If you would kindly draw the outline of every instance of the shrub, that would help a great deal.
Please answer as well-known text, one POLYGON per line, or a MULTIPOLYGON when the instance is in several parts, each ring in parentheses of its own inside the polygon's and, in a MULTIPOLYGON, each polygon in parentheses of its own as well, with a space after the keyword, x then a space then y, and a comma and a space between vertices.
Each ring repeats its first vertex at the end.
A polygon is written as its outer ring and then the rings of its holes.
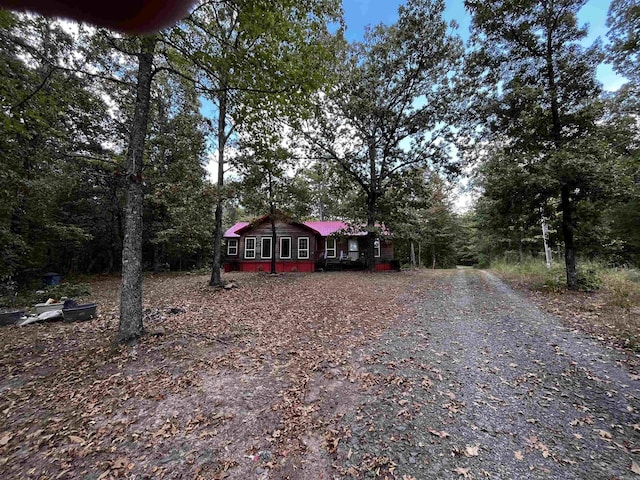
POLYGON ((609 294, 609 299, 608 303, 610 306, 628 309, 640 304, 640 287, 638 279, 640 276, 637 271, 631 270, 611 270, 604 275, 604 282, 605 288, 609 294))
POLYGON ((598 291, 601 287, 603 282, 601 277, 600 270, 597 266, 591 265, 587 265, 583 267, 578 269, 578 289, 582 291, 589 292, 598 291))

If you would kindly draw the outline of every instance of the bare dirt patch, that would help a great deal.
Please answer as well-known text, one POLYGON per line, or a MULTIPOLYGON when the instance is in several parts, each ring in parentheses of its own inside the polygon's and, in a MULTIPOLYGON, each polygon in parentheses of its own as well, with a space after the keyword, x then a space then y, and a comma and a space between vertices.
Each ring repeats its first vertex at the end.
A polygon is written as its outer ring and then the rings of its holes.
POLYGON ((306 275, 231 275, 241 287, 227 292, 207 287, 205 276, 159 275, 145 277, 145 327, 151 333, 134 346, 114 348, 111 343, 117 328, 119 278, 99 277, 91 280, 92 301, 99 303, 99 318, 90 323, 37 325, 23 328, 12 327, 0 330, 1 357, 7 373, 0 381, 3 426, 0 432, 0 469, 2 478, 328 478, 332 469, 326 446, 336 419, 344 415, 356 393, 355 379, 350 379, 350 360, 355 349, 373 340, 398 319, 403 308, 394 301, 410 282, 409 275, 345 273, 306 275))

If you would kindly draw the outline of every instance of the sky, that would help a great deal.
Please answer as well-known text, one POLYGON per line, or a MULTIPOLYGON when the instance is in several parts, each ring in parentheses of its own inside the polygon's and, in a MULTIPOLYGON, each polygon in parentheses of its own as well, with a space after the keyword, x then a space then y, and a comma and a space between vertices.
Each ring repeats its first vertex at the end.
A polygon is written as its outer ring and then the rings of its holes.
MULTIPOLYGON (((366 26, 381 23, 391 24, 397 20, 397 8, 404 0, 343 0, 344 15, 347 28, 346 36, 349 41, 361 40, 366 26)), ((610 0, 589 0, 579 13, 579 21, 581 25, 585 23, 589 25, 589 35, 585 42, 588 46, 599 37, 605 42, 607 29, 605 23, 610 0)), ((445 0, 446 9, 444 17, 448 20, 454 20, 459 24, 458 33, 464 40, 468 39, 470 18, 464 7, 464 0, 445 0)), ((601 65, 598 70, 598 77, 606 90, 617 90, 625 80, 615 74, 610 65, 601 65)))

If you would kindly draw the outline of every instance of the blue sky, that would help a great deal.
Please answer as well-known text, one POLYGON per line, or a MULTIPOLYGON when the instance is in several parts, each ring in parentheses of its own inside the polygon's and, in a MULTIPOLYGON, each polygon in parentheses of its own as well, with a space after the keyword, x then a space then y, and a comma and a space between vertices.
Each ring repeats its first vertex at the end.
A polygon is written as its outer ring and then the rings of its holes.
MULTIPOLYGON (((352 40, 361 39, 366 26, 381 23, 393 23, 397 18, 397 8, 404 0, 343 0, 344 15, 347 27, 347 39, 352 40)), ((584 24, 589 24, 589 36, 587 40, 588 44, 592 43, 599 36, 605 42, 607 29, 605 23, 610 0, 589 0, 579 13, 579 23, 584 24)), ((454 20, 460 25, 458 32, 465 40, 468 36, 469 28, 469 16, 465 10, 463 0, 445 0, 446 5, 445 16, 446 20, 454 20)), ((625 81, 615 74, 609 65, 601 65, 598 70, 598 77, 607 90, 616 90, 625 81)))

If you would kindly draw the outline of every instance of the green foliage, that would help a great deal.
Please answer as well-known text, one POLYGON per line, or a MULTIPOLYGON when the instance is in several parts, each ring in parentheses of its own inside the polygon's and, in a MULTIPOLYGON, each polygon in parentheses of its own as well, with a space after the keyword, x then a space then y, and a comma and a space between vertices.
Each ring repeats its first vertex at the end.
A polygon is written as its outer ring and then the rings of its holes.
POLYGON ((607 25, 610 29, 607 35, 610 41, 608 48, 609 58, 617 72, 638 83, 640 76, 638 70, 638 66, 640 62, 640 2, 637 0, 612 0, 610 4, 607 20, 607 25))
POLYGON ((380 219, 394 234, 394 252, 397 258, 410 260, 411 243, 413 243, 416 263, 433 268, 454 268, 461 256, 460 252, 464 246, 462 225, 458 216, 454 213, 450 199, 450 188, 436 172, 416 168, 396 177, 394 182, 380 202, 380 219))
MULTIPOLYGON (((529 282, 537 289, 558 293, 566 290, 566 273, 562 264, 554 262, 550 269, 546 267, 544 258, 535 258, 527 257, 518 262, 504 258, 491 263, 490 268, 509 277, 529 282)), ((591 292, 599 290, 605 282, 605 274, 611 270, 597 262, 588 261, 579 263, 578 270, 579 291, 591 292)))
POLYGON ((168 263, 174 269, 188 267, 203 262, 210 247, 211 227, 213 220, 214 190, 208 181, 203 165, 206 160, 206 123, 199 111, 199 103, 193 85, 164 75, 158 75, 155 82, 150 124, 146 150, 144 223, 147 227, 144 233, 144 261, 158 271, 168 263))
POLYGON ((602 207, 620 194, 621 163, 620 150, 621 130, 612 128, 613 118, 600 98, 600 87, 595 77, 596 68, 604 56, 599 42, 585 49, 580 43, 587 35, 586 27, 577 26, 577 13, 584 3, 580 0, 561 0, 556 2, 490 1, 467 0, 466 4, 473 14, 473 50, 466 65, 471 78, 479 80, 473 113, 483 116, 485 140, 489 140, 495 147, 487 149, 483 143, 483 164, 479 171, 479 185, 485 190, 478 209, 482 230, 497 241, 490 248, 499 254, 507 250, 517 250, 521 256, 540 251, 541 240, 538 226, 544 216, 555 233, 549 241, 564 248, 567 260, 567 282, 570 288, 591 288, 595 283, 586 278, 581 286, 575 267, 576 251, 588 256, 600 255, 614 258, 622 253, 609 218, 602 207))
POLYGON ((609 304, 612 306, 625 309, 629 309, 636 305, 640 304, 640 271, 628 269, 608 270, 603 276, 603 281, 605 288, 610 294, 609 304))
POLYGON ((589 292, 597 291, 601 288, 603 281, 601 275, 601 269, 596 266, 589 265, 585 265, 578 269, 578 282, 579 290, 589 292))
POLYGON ((318 103, 314 117, 302 127, 301 138, 313 158, 331 162, 340 167, 348 181, 357 187, 356 207, 348 217, 356 223, 366 222, 369 239, 367 254, 369 265, 373 269, 373 240, 376 235, 376 224, 385 217, 383 210, 393 210, 386 205, 397 197, 400 206, 403 199, 388 192, 406 190, 399 187, 416 167, 438 166, 455 171, 457 166, 449 159, 447 150, 453 138, 452 120, 458 103, 453 82, 462 51, 461 40, 451 33, 442 16, 444 9, 444 1, 409 0, 398 8, 398 21, 392 25, 377 25, 368 31, 363 42, 346 45, 336 64, 337 84, 316 97, 318 103))
POLYGON ((37 303, 43 303, 52 298, 58 302, 63 297, 76 300, 92 295, 87 284, 62 283, 58 285, 39 290, 28 289, 24 288, 16 292, 12 298, 7 295, 0 296, 0 307, 11 306, 27 307, 37 303))
POLYGON ((89 240, 93 235, 80 226, 68 223, 60 203, 65 200, 60 194, 75 180, 77 173, 67 168, 68 164, 77 159, 102 152, 106 129, 105 114, 106 106, 98 93, 90 88, 80 75, 59 66, 69 66, 74 53, 74 39, 59 23, 36 16, 4 12, 0 13, 0 76, 3 80, 0 84, 0 149, 3 153, 0 162, 2 186, 0 190, 0 254, 3 260, 0 269, 0 277, 16 276, 21 282, 26 281, 30 270, 37 275, 37 270, 56 263, 61 245, 75 248, 89 240))

